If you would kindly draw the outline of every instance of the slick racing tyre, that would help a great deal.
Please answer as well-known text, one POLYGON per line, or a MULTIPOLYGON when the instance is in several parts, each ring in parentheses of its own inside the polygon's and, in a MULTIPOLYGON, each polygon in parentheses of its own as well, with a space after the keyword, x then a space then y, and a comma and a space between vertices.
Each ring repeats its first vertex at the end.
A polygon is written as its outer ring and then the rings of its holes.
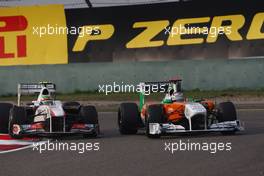
MULTIPOLYGON (((218 122, 234 121, 237 120, 237 116, 236 109, 233 103, 231 102, 223 102, 219 104, 217 110, 218 108, 218 113, 217 118, 218 122)), ((234 131, 225 131, 227 132, 223 132, 221 133, 227 135, 231 134, 233 134, 236 132, 234 131)))
POLYGON ((14 107, 10 109, 9 124, 9 135, 14 138, 18 138, 16 139, 22 138, 22 135, 19 133, 21 129, 20 125, 27 124, 27 116, 26 109, 24 107, 12 106, 14 107))
POLYGON ((96 106, 81 106, 80 111, 80 113, 81 121, 86 124, 91 124, 98 125, 98 130, 96 130, 92 133, 94 134, 85 134, 82 136, 86 138, 89 137, 95 137, 97 136, 99 132, 99 128, 98 115, 97 111, 95 107, 96 106))
POLYGON ((8 133, 8 129, 9 115, 10 110, 13 106, 12 104, 8 103, 0 103, 0 133, 8 133))
POLYGON ((150 134, 149 125, 149 123, 164 123, 165 120, 164 113, 163 105, 161 104, 153 104, 155 105, 150 105, 148 108, 147 112, 148 112, 146 124, 146 133, 149 138, 158 138, 162 135, 158 134, 150 134))
POLYGON ((119 132, 122 134, 136 134, 138 130, 142 123, 138 107, 136 103, 122 103, 119 108, 118 113, 118 122, 119 132))

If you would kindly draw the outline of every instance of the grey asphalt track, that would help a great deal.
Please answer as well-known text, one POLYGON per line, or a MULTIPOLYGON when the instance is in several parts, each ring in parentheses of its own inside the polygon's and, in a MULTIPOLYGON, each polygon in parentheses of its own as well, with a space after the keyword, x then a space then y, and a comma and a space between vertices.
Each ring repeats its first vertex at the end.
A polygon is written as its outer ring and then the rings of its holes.
POLYGON ((167 137, 159 139, 149 139, 142 133, 130 136, 123 136, 118 133, 116 122, 116 113, 100 113, 99 116, 101 125, 102 137, 95 139, 79 139, 75 137, 60 139, 59 142, 95 143, 100 142, 100 151, 90 151, 80 154, 76 151, 45 151, 40 154, 39 151, 28 149, 11 153, 0 154, 0 176, 11 176, 15 175, 26 176, 66 176, 70 175, 85 176, 151 176, 155 175, 164 176, 184 175, 197 176, 216 176, 264 176, 264 110, 239 110, 238 114, 241 120, 245 122, 246 131, 232 136, 223 136, 219 134, 201 134, 193 136, 185 135, 181 136, 167 137), (218 151, 214 154, 209 151, 176 151, 172 154, 169 150, 165 151, 165 143, 179 143, 181 139, 183 142, 204 143, 231 143, 231 151, 218 151))

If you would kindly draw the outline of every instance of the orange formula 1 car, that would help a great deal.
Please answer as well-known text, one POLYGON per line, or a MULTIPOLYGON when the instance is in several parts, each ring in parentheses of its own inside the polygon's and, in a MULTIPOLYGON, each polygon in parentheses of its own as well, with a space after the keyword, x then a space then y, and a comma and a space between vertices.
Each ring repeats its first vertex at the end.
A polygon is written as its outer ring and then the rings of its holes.
POLYGON ((136 103, 122 103, 119 108, 118 113, 118 120, 119 130, 121 134, 135 134, 140 129, 145 130, 148 137, 159 137, 163 134, 201 132, 220 132, 224 134, 233 134, 236 132, 244 129, 238 119, 237 121, 237 115, 235 107, 232 102, 223 102, 216 105, 213 101, 207 100, 197 100, 187 101, 183 96, 183 92, 181 86, 181 79, 172 80, 159 82, 149 82, 141 83, 140 102, 139 108, 136 103), (145 103, 145 95, 154 92, 164 92, 165 96, 161 103, 145 103))

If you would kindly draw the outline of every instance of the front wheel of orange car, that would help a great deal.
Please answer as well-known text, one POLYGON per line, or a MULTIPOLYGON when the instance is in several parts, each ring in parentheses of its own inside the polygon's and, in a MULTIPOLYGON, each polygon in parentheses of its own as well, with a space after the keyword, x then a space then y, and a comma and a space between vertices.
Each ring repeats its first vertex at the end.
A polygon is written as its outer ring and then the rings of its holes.
POLYGON ((149 127, 149 123, 155 123, 159 124, 164 123, 164 119, 165 119, 164 115, 164 111, 163 106, 162 104, 152 104, 154 105, 150 105, 147 110, 147 114, 146 127, 146 133, 149 138, 160 138, 161 134, 151 134, 150 131, 149 127))
MULTIPOLYGON (((235 105, 231 102, 223 102, 219 104, 217 110, 218 108, 218 113, 217 118, 218 122, 234 121, 237 120, 237 115, 235 105)), ((231 135, 235 134, 236 131, 225 131, 221 133, 224 135, 231 135)))

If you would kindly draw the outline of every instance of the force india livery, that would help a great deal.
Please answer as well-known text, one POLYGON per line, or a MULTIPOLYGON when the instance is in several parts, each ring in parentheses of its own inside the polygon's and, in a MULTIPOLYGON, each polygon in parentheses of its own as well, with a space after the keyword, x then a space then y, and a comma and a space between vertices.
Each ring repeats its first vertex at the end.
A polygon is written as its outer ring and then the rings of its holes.
POLYGON ((81 134, 85 137, 94 137, 98 135, 99 131, 98 117, 97 112, 94 106, 84 106, 77 102, 70 102, 62 103, 61 101, 55 100, 55 94, 56 88, 55 84, 49 83, 41 83, 37 84, 18 84, 18 104, 14 105, 7 103, 0 103, 0 133, 8 133, 14 138, 21 138, 24 136, 51 136, 63 134, 81 134), (38 93, 38 97, 36 101, 33 101, 25 106, 21 106, 21 95, 30 95, 38 93))
POLYGON ((239 120, 237 120, 237 115, 235 107, 232 102, 223 102, 216 105, 213 101, 207 100, 197 100, 187 101, 183 96, 183 92, 181 86, 181 79, 158 82, 149 82, 141 83, 140 102, 139 108, 136 103, 122 103, 119 108, 118 115, 118 120, 119 130, 121 134, 136 134, 139 129, 145 130, 148 137, 152 137, 154 138, 159 137, 164 134, 200 132, 220 132, 224 134, 233 134, 236 132, 244 129, 239 120), (158 92, 164 92, 166 95, 162 102, 158 104, 145 103, 145 94, 147 89, 153 90, 154 86, 158 92))

